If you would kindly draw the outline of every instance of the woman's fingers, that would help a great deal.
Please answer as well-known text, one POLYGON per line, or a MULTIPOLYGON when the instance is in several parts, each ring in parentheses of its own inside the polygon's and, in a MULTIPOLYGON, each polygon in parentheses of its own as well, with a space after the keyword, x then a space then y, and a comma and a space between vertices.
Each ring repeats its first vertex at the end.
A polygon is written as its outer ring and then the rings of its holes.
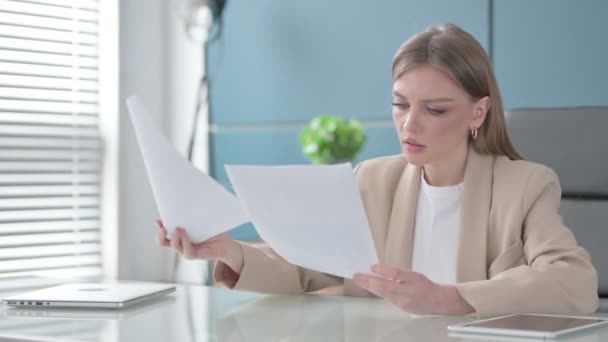
POLYGON ((181 245, 181 240, 180 236, 181 232, 177 229, 173 232, 170 245, 174 249, 179 253, 182 254, 183 250, 182 243, 181 245))
POLYGON ((378 276, 357 273, 352 278, 358 286, 376 295, 385 299, 403 309, 409 312, 420 314, 426 314, 436 312, 442 309, 439 305, 437 299, 442 297, 442 286, 432 282, 422 274, 408 270, 402 270, 392 267, 376 265, 372 269, 378 276))
POLYGON ((215 250, 214 245, 221 242, 220 236, 198 244, 193 244, 185 230, 178 226, 172 234, 170 239, 167 238, 167 231, 162 225, 162 220, 156 220, 157 230, 157 234, 156 238, 159 245, 172 248, 186 259, 208 259, 217 258, 217 253, 215 250))
POLYGON ((170 240, 166 238, 166 231, 162 230, 163 229, 158 229, 157 234, 157 243, 160 245, 165 247, 170 245, 170 240))
POLYGON ((392 280, 389 280, 373 276, 362 274, 356 274, 353 278, 356 284, 362 288, 367 290, 380 297, 384 298, 390 293, 394 292, 399 285, 399 283, 392 280))
POLYGON ((414 272, 399 269, 399 268, 377 264, 372 267, 372 271, 382 277, 390 280, 394 280, 400 282, 405 282, 414 281, 416 277, 416 273, 414 272))
POLYGON ((162 223, 162 220, 158 219, 154 221, 157 228, 157 234, 156 238, 158 244, 165 247, 170 245, 170 241, 167 237, 167 232, 162 223))
POLYGON ((403 309, 406 309, 411 301, 411 296, 406 288, 408 285, 398 281, 360 274, 356 274, 353 279, 358 286, 368 291, 377 296, 386 300, 403 309))
POLYGON ((194 259, 196 255, 196 253, 195 249, 186 233, 183 229, 178 227, 177 229, 180 230, 180 242, 182 246, 182 255, 187 259, 194 259))
POLYGON ((179 237, 182 248, 182 255, 187 259, 208 259, 217 257, 211 253, 212 249, 208 247, 211 242, 207 241, 196 245, 192 243, 190 239, 185 230, 178 228, 180 231, 179 237))

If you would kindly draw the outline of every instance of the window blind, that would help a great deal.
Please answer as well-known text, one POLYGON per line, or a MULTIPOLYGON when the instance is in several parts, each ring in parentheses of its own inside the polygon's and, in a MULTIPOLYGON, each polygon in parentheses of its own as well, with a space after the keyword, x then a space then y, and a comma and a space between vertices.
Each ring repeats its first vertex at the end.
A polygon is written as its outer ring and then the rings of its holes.
POLYGON ((100 179, 102 151, 98 122, 98 1, 92 0, 0 0, 0 279, 35 276, 58 277, 101 276, 100 199, 100 179))

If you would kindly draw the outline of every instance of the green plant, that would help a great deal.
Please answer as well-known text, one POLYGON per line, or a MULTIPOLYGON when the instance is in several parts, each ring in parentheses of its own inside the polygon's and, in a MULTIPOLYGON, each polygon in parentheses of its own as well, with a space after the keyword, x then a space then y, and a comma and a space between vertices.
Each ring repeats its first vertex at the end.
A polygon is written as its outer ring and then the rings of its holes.
POLYGON ((300 134, 300 142, 304 155, 312 162, 316 164, 329 164, 343 162, 352 162, 364 143, 366 138, 363 128, 360 122, 352 119, 348 121, 338 117, 322 115, 314 118, 303 129, 300 134))

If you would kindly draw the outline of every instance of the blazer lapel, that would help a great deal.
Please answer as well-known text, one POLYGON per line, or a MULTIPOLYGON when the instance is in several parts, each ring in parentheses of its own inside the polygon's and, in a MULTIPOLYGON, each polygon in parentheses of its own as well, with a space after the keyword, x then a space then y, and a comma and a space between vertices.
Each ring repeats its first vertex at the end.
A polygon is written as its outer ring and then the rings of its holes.
POLYGON ((421 172, 422 168, 411 164, 407 164, 396 190, 392 208, 387 237, 385 256, 383 263, 404 269, 411 269, 413 235, 418 196, 421 178, 421 172))
POLYGON ((488 227, 492 196, 493 175, 493 156, 482 155, 470 148, 465 168, 464 185, 462 201, 457 264, 457 282, 463 282, 487 279, 487 247, 488 227))

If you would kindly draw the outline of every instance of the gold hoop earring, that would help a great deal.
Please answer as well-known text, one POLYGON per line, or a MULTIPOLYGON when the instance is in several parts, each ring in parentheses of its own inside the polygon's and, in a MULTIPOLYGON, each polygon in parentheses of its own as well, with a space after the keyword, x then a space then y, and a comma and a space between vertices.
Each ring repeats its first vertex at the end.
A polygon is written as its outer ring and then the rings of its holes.
POLYGON ((473 140, 477 139, 478 134, 478 130, 477 128, 473 128, 469 131, 471 132, 471 136, 473 140))

